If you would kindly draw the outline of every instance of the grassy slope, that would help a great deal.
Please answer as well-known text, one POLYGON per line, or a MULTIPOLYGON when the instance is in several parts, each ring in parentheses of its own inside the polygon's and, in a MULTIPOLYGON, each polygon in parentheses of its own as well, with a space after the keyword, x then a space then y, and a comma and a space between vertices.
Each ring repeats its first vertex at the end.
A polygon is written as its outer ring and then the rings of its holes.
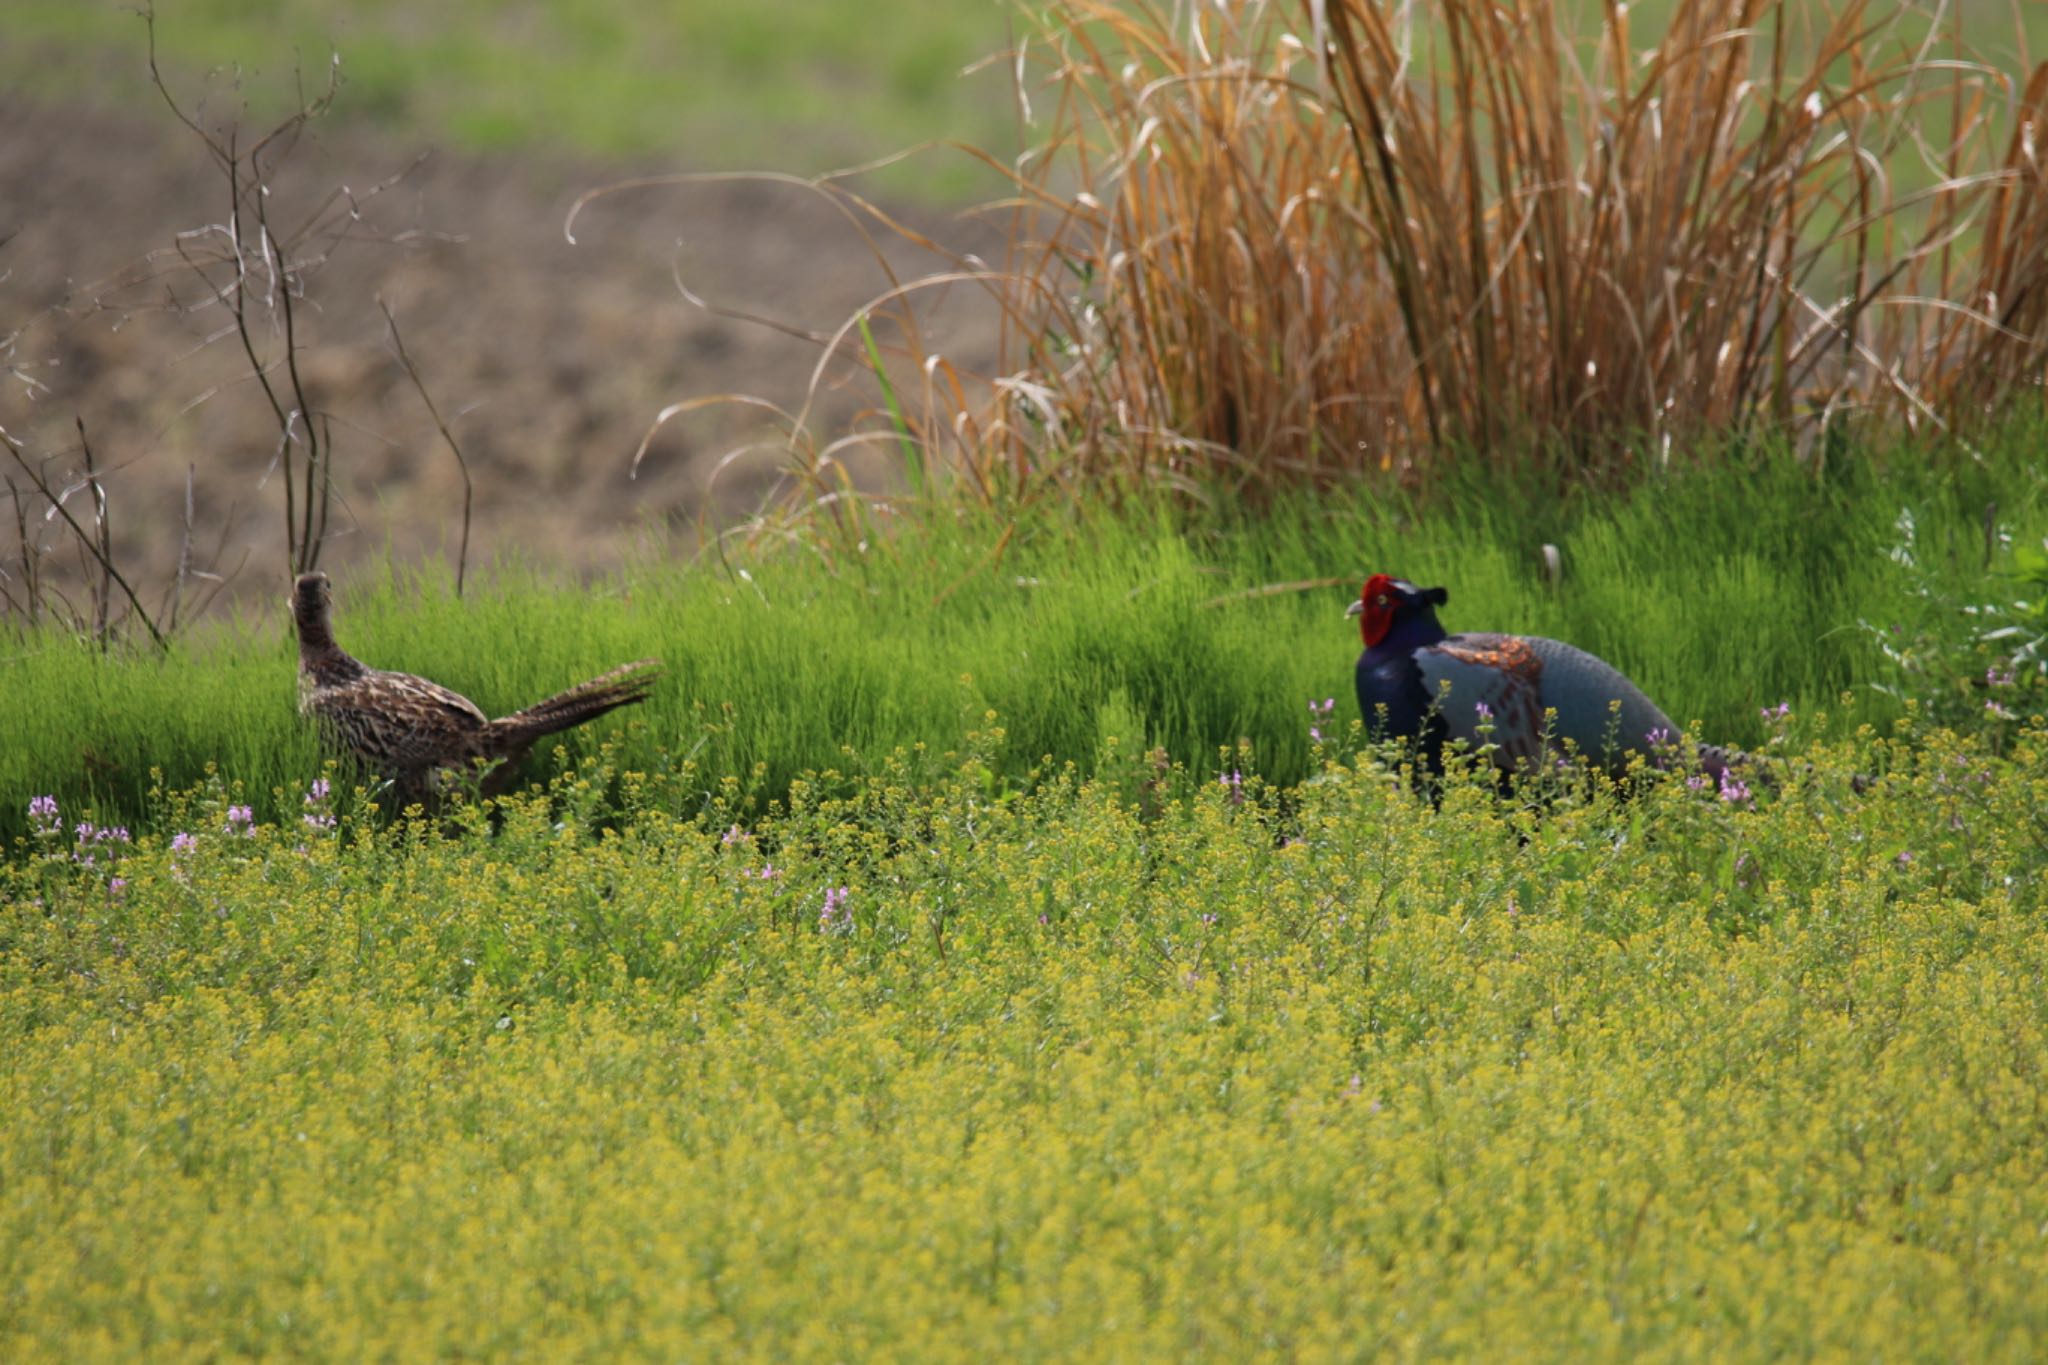
MULTIPOLYGON (((1842 459, 1823 487, 1773 458, 1674 478, 1623 500, 1562 505, 1502 486, 1441 490, 1426 515, 1352 493, 1301 503, 1256 521, 1204 514, 1187 523, 1102 520, 1081 528, 1029 522, 994 561, 994 531, 965 520, 953 533, 911 532, 839 563, 800 551, 756 560, 740 579, 713 561, 643 567, 625 582, 566 591, 542 576, 510 571, 454 602, 443 579, 340 583, 336 627, 343 642, 374 664, 427 674, 502 714, 622 660, 658 655, 672 670, 655 701, 628 713, 621 761, 646 772, 668 772, 686 751, 775 795, 800 771, 836 765, 846 744, 871 758, 915 742, 950 746, 992 710, 1008 734, 996 762, 1017 777, 1043 756, 1089 763, 1107 733, 1204 768, 1224 745, 1250 740, 1259 772, 1289 782, 1306 771, 1308 700, 1336 696, 1340 727, 1356 714, 1349 689, 1358 640, 1342 615, 1346 586, 1203 606, 1208 600, 1258 585, 1389 570, 1452 588, 1451 627, 1518 629, 1572 640, 1616 662, 1677 717, 1726 742, 1754 743, 1759 705, 1790 699, 1802 713, 1829 710, 1836 733, 1891 715, 1893 704, 1861 684, 1891 679, 1858 620, 1916 628, 1948 609, 1920 596, 1888 558, 1901 508, 1914 511, 1926 570, 1962 598, 1983 586, 1981 512, 1994 499, 2002 522, 2038 538, 2048 517, 2030 429, 1995 443, 1988 465, 1937 469, 1906 449, 1842 459), (1568 578, 1552 589, 1533 570, 1543 541, 1562 546, 1568 578)), ((0 832, 20 832, 27 796, 47 792, 135 823, 157 768, 173 788, 196 783, 211 763, 257 798, 313 776, 318 754, 294 713, 294 656, 282 610, 240 628, 199 635, 169 656, 100 657, 50 632, 9 640, 8 706, 0 709, 0 790, 21 795, 0 813, 0 832)), ((580 753, 613 729, 609 723, 569 737, 580 753)))
POLYGON ((1936 740, 1897 749, 1876 792, 1850 798, 1837 752, 1818 756, 1826 780, 1756 812, 1667 786, 1627 807, 1566 805, 1514 829, 1486 791, 1457 792, 1434 817, 1369 769, 1331 768, 1281 824, 1256 782, 1240 806, 1214 784, 1148 818, 1110 785, 989 800, 976 761, 917 760, 723 841, 728 808, 683 825, 652 811, 598 837, 575 790, 513 813, 497 838, 344 844, 299 826, 228 837, 220 805, 184 812, 195 848, 145 841, 115 871, 50 854, 0 867, 0 1353, 15 1360, 251 1355, 594 1358, 1359 1358, 2029 1358, 2044 1335, 2048 1151, 2038 1080, 2048 1063, 2047 758, 2038 733, 2005 763, 1936 740), (819 925, 833 887, 847 888, 843 922, 819 925))

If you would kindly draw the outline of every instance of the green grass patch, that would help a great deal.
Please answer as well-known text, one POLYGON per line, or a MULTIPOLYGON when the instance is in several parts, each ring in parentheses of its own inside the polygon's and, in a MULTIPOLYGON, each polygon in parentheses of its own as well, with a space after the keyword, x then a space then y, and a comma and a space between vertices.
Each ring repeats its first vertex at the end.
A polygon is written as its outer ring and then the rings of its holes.
MULTIPOLYGON (((337 110, 409 134, 485 149, 515 148, 627 158, 682 157, 692 169, 758 169, 810 174, 854 165, 932 138, 961 137, 999 151, 1017 143, 1007 74, 1000 67, 960 80, 961 68, 1007 44, 1007 11, 994 0, 896 0, 882 14, 839 0, 795 0, 770 7, 548 0, 512 5, 470 0, 429 5, 298 0, 255 6, 224 0, 157 0, 159 53, 181 96, 193 96, 209 72, 215 107, 226 113, 246 104, 253 123, 287 114, 299 71, 313 88, 323 84, 330 54, 339 53, 346 88, 337 110)), ((133 5, 112 0, 19 0, 8 7, 6 44, 0 47, 0 80, 27 94, 75 99, 81 87, 139 107, 158 102, 146 75, 144 30, 133 5)), ((890 176, 888 185, 953 198, 991 190, 964 159, 939 157, 890 176)))
POLYGON ((1664 782, 1633 803, 1563 800, 1535 819, 1469 787, 1432 814, 1370 763, 1333 763, 1292 793, 1162 775, 1169 799, 1146 815, 1123 780, 1055 772, 1028 794, 989 793, 990 733, 952 754, 848 755, 759 819, 715 769, 694 819, 638 807, 600 835, 594 792, 623 777, 593 762, 511 809, 489 839, 265 826, 243 835, 217 791, 166 808, 180 839, 88 840, 86 866, 68 827, 21 848, 0 874, 0 1354, 12 1359, 538 1355, 553 1358, 1194 1358, 1509 1355, 1519 1358, 2022 1357, 2048 1328, 2048 1142, 2037 1082, 2048 1061, 2047 753, 2036 730, 2001 759, 1942 734, 1819 749, 1816 779, 1753 811, 1664 782), (1846 770, 1875 758, 1888 777, 1851 797, 1846 770))
MULTIPOLYGON (((610 739, 622 766, 672 779, 686 754, 710 771, 739 775, 762 800, 780 796, 797 773, 838 764, 843 745, 871 755, 914 744, 949 746, 992 713, 1006 734, 991 761, 1016 782, 1044 758, 1091 765, 1105 732, 1210 772, 1222 746, 1248 745, 1230 764, 1288 783, 1310 771, 1308 700, 1336 697, 1339 728, 1355 716, 1351 672, 1360 641, 1341 613, 1365 575, 1380 568, 1449 587, 1448 626, 1553 635, 1595 651, 1635 678, 1671 715, 1716 741, 1750 745, 1765 737, 1758 708, 1790 700, 1813 737, 1895 718, 1901 676, 1863 624, 1901 641, 1966 636, 1983 623, 1960 609, 1995 597, 2009 551, 1997 544, 1986 568, 1985 508, 2024 545, 2048 532, 2034 428, 2021 425, 1987 448, 1982 464, 1902 447, 1837 458, 1819 480, 1780 454, 1738 455, 1640 486, 1627 498, 1556 497, 1503 476, 1437 488, 1423 506, 1357 489, 1286 501, 1255 517, 1220 509, 1092 517, 1024 514, 1003 526, 966 511, 848 544, 653 565, 587 588, 515 567, 473 576, 467 598, 454 599, 447 573, 344 576, 337 585, 336 630, 343 645, 373 665, 428 675, 502 715, 625 660, 659 656, 670 671, 651 702, 564 737, 572 759, 610 739), (1544 542, 1562 548, 1565 578, 1552 585, 1537 570, 1544 542), (1916 567, 1896 564, 1902 510, 1914 519, 1916 567), (1338 586, 1246 596, 1253 589, 1325 578, 1338 586)), ((153 787, 186 788, 214 771, 268 812, 274 795, 319 772, 318 746, 296 714, 296 657, 280 581, 277 607, 227 628, 198 629, 164 658, 137 650, 104 655, 50 629, 5 636, 7 697, 0 722, 1 833, 20 833, 29 796, 49 793, 108 822, 145 823, 153 787)), ((1982 675, 1991 657, 1961 650, 1942 685, 1982 675)))

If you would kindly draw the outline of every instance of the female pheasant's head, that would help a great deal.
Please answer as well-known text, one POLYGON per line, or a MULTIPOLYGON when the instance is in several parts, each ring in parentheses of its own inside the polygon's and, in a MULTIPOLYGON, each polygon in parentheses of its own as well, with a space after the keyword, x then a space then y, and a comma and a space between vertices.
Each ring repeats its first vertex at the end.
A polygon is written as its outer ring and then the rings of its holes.
POLYGON ((1346 615, 1360 618, 1361 637, 1368 649, 1380 644, 1399 622, 1420 616, 1433 616, 1434 608, 1447 602, 1449 593, 1442 587, 1423 589, 1410 582, 1381 573, 1374 575, 1364 583, 1359 599, 1349 606, 1346 615))
POLYGON ((319 571, 298 575, 295 584, 292 603, 295 623, 302 646, 319 646, 332 644, 330 621, 331 589, 327 575, 319 571))

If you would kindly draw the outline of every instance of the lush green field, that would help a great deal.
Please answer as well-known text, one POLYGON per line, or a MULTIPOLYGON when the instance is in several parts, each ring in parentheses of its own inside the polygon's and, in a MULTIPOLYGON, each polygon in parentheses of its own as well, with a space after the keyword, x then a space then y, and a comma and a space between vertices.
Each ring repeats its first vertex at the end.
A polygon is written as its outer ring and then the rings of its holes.
POLYGON ((1618 1359, 1816 1354, 2032 1359, 2047 1329, 2048 1147, 2038 1081, 2048 1061, 2048 750, 2038 670, 1987 681, 1986 628, 2033 618, 2044 515, 2035 430, 2019 426, 1972 458, 1900 446, 1841 456, 1818 480, 1781 452, 1724 458, 1614 498, 1546 497, 1536 482, 1434 489, 1426 512, 1356 492, 1243 516, 1217 509, 931 521, 892 537, 651 566, 587 592, 512 570, 453 602, 439 577, 340 583, 340 635, 373 661, 427 671, 503 709, 620 659, 660 653, 673 676, 628 725, 575 734, 551 786, 456 834, 380 827, 343 796, 313 793, 319 758, 297 719, 283 611, 154 655, 92 653, 46 630, 10 638, 0 751, 15 830, 0 889, 0 1357, 28 1360, 223 1357, 851 1358, 1462 1355, 1618 1359), (1594 645, 1720 735, 1766 740, 1760 704, 1793 701, 1782 739, 1812 763, 1751 803, 1666 778, 1631 802, 1565 792, 1535 810, 1460 786, 1435 811, 1351 742, 1349 582, 1380 565, 1453 586, 1453 623, 1536 628, 1594 645), (1311 747, 1307 701, 1339 697, 1334 744, 1311 747), (1545 540, 1564 548, 1562 585, 1535 572, 1545 540))
POLYGON ((1850 795, 1843 752, 1819 752, 1817 776, 1756 811, 1668 781, 1632 804, 1559 802, 1538 819, 1463 787, 1434 815, 1368 762, 1332 764, 1289 796, 1167 775, 1165 805, 1057 773, 1027 796, 989 792, 990 735, 947 757, 852 755, 774 818, 748 819, 716 768, 699 819, 640 809, 612 834, 594 830, 595 767, 511 811, 494 837, 403 839, 288 819, 252 832, 219 795, 168 812, 167 835, 77 839, 66 810, 0 885, 0 1354, 18 1361, 291 1355, 315 1358, 1404 1358, 2036 1358, 2048 1328, 2048 1132, 2040 1081, 2048 1062, 2048 754, 2037 731, 2000 759, 1936 735, 1856 746, 1889 775, 1867 796, 1850 795))
MULTIPOLYGON (((237 0, 154 0, 160 50, 169 73, 189 97, 207 76, 220 110, 245 106, 259 119, 283 113, 301 74, 308 89, 321 85, 330 56, 338 54, 347 88, 339 112, 413 134, 469 146, 681 158, 693 169, 759 169, 808 174, 859 163, 932 138, 960 138, 1007 158, 1020 149, 1020 125, 1008 67, 1000 61, 963 79, 962 70, 1031 31, 1031 19, 1004 0, 893 0, 881 10, 840 0, 794 0, 771 6, 541 0, 515 5, 449 0, 427 7, 390 0, 281 0, 257 7, 237 0)), ((144 63, 143 26, 128 0, 10 0, 0 54, 0 81, 31 95, 154 104, 144 63)), ((1968 42, 2004 70, 2048 52, 2048 17, 2035 6, 1952 5, 1968 42)), ((930 159, 887 183, 944 195, 991 191, 991 184, 962 159, 930 159)), ((1668 19, 1668 0, 1631 5, 1631 24, 1639 37, 1653 36, 1668 19)), ((1597 30, 1598 5, 1565 5, 1560 12, 1590 35, 1597 30)), ((1925 26, 1910 22, 1891 37, 1905 42, 1925 26)))
MULTIPOLYGON (((1345 491, 1246 518, 1222 512, 1022 519, 1008 533, 969 514, 841 551, 797 550, 648 565, 612 583, 569 589, 540 572, 508 571, 453 600, 446 576, 343 576, 336 588, 339 639, 371 664, 429 675, 501 715, 624 660, 659 656, 671 671, 652 702, 565 739, 576 754, 615 734, 622 764, 669 782, 686 753, 772 797, 800 770, 837 765, 843 744, 872 755, 917 742, 946 747, 993 711, 1007 734, 993 761, 1013 781, 1046 757, 1088 765, 1109 733, 1210 773, 1220 747, 1249 741, 1250 758, 1229 760, 1286 783, 1308 772, 1307 701, 1336 697, 1339 727, 1356 715, 1350 687, 1359 638, 1342 613, 1365 575, 1381 568, 1451 589, 1447 625, 1554 635, 1596 651, 1636 678, 1672 715, 1718 741, 1752 745, 1764 737, 1759 707, 1792 701, 1809 736, 1890 722, 1901 685, 1957 721, 1984 702, 1966 686, 1992 659, 1967 649, 1968 637, 1998 622, 1966 610, 2039 595, 2006 577, 2012 556, 2000 545, 1986 567, 1985 506, 2021 545, 2048 531, 2036 428, 2021 426, 1987 447, 1984 463, 1903 447, 1839 459, 1819 484, 1779 455, 1739 458, 1644 485, 1626 499, 1560 498, 1493 474, 1432 492, 1426 516, 1399 499, 1345 491), (1541 544, 1561 546, 1566 577, 1554 587, 1538 571, 1541 544), (1912 517, 1914 567, 1902 567, 1901 512, 1912 517), (1263 587, 1329 578, 1332 586, 1245 596, 1263 587), (1928 673, 1903 674, 1884 646, 1924 661, 1928 673)), ((107 822, 145 824, 151 788, 192 786, 214 768, 268 814, 273 792, 312 779, 319 753, 296 714, 296 660, 280 583, 276 608, 234 628, 198 632, 162 658, 142 647, 106 657, 51 630, 7 636, 0 746, 0 835, 19 834, 28 795, 48 793, 107 822)))
MULTIPOLYGON (((429 674, 503 713, 629 658, 665 659, 653 700, 566 736, 527 792, 445 829, 390 825, 347 789, 300 720, 281 573, 272 610, 101 653, 46 625, 0 627, 0 1360, 441 1359, 2039 1358, 2048 1335, 2048 721, 2048 479, 2038 418, 1940 448, 1845 434, 1826 459, 1731 443, 1650 474, 1631 445, 1548 473, 1526 447, 1432 448, 1427 489, 1364 478, 1318 494, 1227 462, 1170 505, 1112 458, 1087 483, 1060 464, 975 508, 942 489, 898 522, 729 542, 584 586, 517 562, 474 573, 460 601, 442 567, 340 573, 337 633, 371 664, 429 674), (1553 634, 1607 656, 1704 737, 1804 758, 1748 793, 1657 775, 1630 799, 1564 786, 1530 802, 1455 782, 1434 807, 1361 743, 1345 603, 1379 569, 1450 588, 1449 626, 1553 634)), ((345 53, 346 109, 431 138, 809 171, 945 133, 1004 148, 1014 133, 1001 71, 956 85, 956 66, 1003 41, 1006 10, 975 0, 906 7, 362 3, 163 0, 159 37, 176 80, 239 61, 258 118, 287 86, 281 54, 345 53)), ((16 0, 0 74, 29 92, 144 97, 137 22, 101 0, 16 0)), ((1283 339, 1196 291, 1186 315, 1224 317, 1260 373, 1294 376, 1283 339)), ((1046 454, 1077 430, 1152 429, 1082 367, 1113 424, 1045 419, 1046 454)), ((1170 302, 1160 345, 1107 348, 1158 365, 1182 354, 1170 302)), ((1056 293, 1094 288, 1086 261, 1055 255, 1056 293)), ((1754 406, 1692 431, 1770 426, 1754 406)))
POLYGON ((1975 639, 2037 598, 2044 513, 2034 431, 2015 427, 1976 460, 1906 448, 1864 450, 1816 482, 1781 454, 1723 460, 1609 500, 1498 485, 1435 490, 1426 512, 1354 494, 1241 518, 1218 510, 914 527, 892 538, 652 567, 586 594, 513 570, 458 604, 439 579, 342 582, 340 630, 368 657, 442 676, 502 709, 626 656, 664 654, 674 677, 629 726, 576 734, 552 784, 457 835, 379 828, 357 804, 310 790, 319 758, 295 718, 283 613, 153 656, 92 654, 46 631, 13 639, 0 745, 7 789, 60 799, 4 812, 17 830, 0 895, 0 1355, 15 1359, 532 1355, 553 1358, 1353 1357, 1714 1358, 1793 1354, 2032 1359, 2047 1329, 2048 1136, 2037 1094, 2048 1051, 2048 751, 2038 671, 1972 687, 1995 652, 1975 639), (1434 811, 1347 737, 1314 749, 1306 701, 1335 695, 1350 736, 1348 587, 1244 593, 1382 565, 1454 585, 1453 621, 1538 628, 1593 644, 1723 735, 1766 740, 1759 704, 1795 701, 1780 737, 1812 764, 1752 803, 1665 778, 1630 802, 1566 791, 1534 810, 1461 785, 1434 811), (1561 586, 1534 572, 1544 540, 1565 549, 1561 586))
MULTIPOLYGON (((679 158, 692 169, 763 169, 806 175, 857 164, 932 138, 963 137, 1007 155, 1018 147, 1015 105, 1002 64, 963 80, 961 69, 1009 43, 1009 12, 999 0, 894 0, 881 12, 840 0, 794 0, 772 6, 551 0, 515 5, 469 0, 433 4, 289 0, 257 7, 234 0, 155 0, 159 51, 182 96, 195 97, 207 72, 221 113, 246 103, 257 119, 282 115, 301 71, 309 90, 324 84, 330 54, 339 55, 345 90, 337 111, 411 134, 473 147, 679 158)), ((82 90, 129 104, 157 100, 147 81, 145 32, 134 5, 114 0, 9 0, 0 77, 24 93, 73 99, 82 90)), ((943 192, 989 189, 954 158, 905 181, 943 192)))

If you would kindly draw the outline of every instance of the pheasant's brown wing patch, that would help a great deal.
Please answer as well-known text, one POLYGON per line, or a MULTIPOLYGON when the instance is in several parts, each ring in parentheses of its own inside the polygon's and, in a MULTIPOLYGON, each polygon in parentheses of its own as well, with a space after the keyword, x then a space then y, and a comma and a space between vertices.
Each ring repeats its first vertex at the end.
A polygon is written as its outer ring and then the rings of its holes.
POLYGON ((464 696, 446 687, 415 675, 400 673, 379 673, 374 678, 386 687, 393 704, 414 710, 433 725, 444 726, 451 732, 458 733, 480 728, 488 723, 488 718, 477 705, 464 696))
POLYGON ((1525 639, 1512 635, 1468 634, 1451 636, 1433 646, 1415 651, 1428 694, 1440 705, 1449 736, 1476 745, 1482 741, 1481 728, 1491 726, 1484 738, 1499 747, 1495 760, 1503 766, 1534 763, 1541 756, 1543 731, 1542 661, 1525 639))
POLYGON ((366 765, 388 776, 401 777, 439 766, 461 765, 477 750, 478 740, 487 722, 481 711, 463 696, 428 680, 405 674, 373 672, 354 682, 338 687, 318 689, 309 698, 308 708, 332 727, 341 743, 366 765))

